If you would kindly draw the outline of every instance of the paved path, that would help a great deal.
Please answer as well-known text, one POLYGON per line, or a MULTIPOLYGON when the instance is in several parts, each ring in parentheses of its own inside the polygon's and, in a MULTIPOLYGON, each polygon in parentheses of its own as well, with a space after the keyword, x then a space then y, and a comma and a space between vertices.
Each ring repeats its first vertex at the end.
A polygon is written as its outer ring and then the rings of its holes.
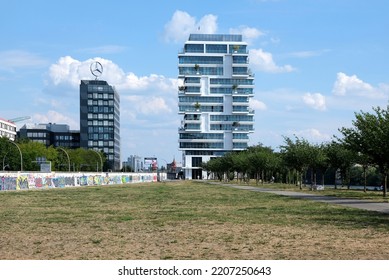
POLYGON ((307 199, 316 201, 340 205, 342 206, 356 208, 366 210, 379 212, 389 214, 389 203, 384 203, 374 202, 363 200, 340 198, 327 196, 316 194, 310 194, 299 192, 288 191, 284 190, 280 190, 258 187, 230 184, 226 184, 214 182, 208 182, 211 184, 215 184, 233 188, 251 191, 258 192, 263 192, 292 197, 296 198, 307 199))

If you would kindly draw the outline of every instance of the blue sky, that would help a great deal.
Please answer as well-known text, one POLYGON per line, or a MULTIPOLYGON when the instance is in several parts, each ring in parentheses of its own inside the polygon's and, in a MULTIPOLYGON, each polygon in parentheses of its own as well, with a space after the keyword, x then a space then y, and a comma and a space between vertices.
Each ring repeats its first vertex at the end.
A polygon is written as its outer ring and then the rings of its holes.
POLYGON ((250 106, 255 110, 255 132, 250 136, 251 146, 260 143, 276 148, 283 144, 283 137, 297 135, 315 143, 329 141, 334 134, 338 135, 338 128, 351 125, 355 111, 368 111, 377 106, 385 107, 388 103, 389 91, 388 48, 389 2, 382 0, 361 1, 355 0, 251 0, 229 1, 148 1, 138 2, 119 0, 110 1, 90 0, 76 1, 2 1, 0 24, 0 118, 10 119, 22 116, 32 116, 29 122, 38 123, 52 122, 69 124, 72 129, 79 129, 79 79, 92 79, 88 66, 95 58, 105 66, 102 77, 117 88, 121 96, 121 117, 122 161, 132 154, 144 157, 157 156, 161 166, 175 158, 181 162, 181 154, 178 150, 177 131, 181 118, 177 112, 177 56, 190 32, 215 33, 241 33, 249 44, 251 69, 255 74, 255 96, 250 106))

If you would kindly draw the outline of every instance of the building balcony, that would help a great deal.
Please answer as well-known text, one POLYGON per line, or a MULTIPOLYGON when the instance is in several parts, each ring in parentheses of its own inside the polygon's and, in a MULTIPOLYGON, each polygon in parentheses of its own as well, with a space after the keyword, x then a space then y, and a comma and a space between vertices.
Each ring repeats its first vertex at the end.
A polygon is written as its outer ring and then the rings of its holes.
POLYGON ((200 132, 201 130, 200 124, 197 126, 194 125, 196 124, 186 124, 183 126, 179 127, 178 131, 193 132, 200 132))

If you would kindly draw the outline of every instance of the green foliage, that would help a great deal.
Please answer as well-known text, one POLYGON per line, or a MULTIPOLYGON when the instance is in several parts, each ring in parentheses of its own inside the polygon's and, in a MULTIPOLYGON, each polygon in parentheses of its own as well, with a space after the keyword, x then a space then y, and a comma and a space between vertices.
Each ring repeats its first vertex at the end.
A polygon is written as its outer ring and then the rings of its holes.
POLYGON ((20 154, 16 146, 11 143, 10 143, 9 139, 5 137, 1 137, 0 140, 0 154, 1 166, 1 170, 20 170, 21 166, 20 159, 20 154))
POLYGON ((102 152, 93 151, 80 148, 78 149, 74 149, 54 148, 53 146, 47 147, 42 143, 35 142, 28 139, 23 139, 17 142, 11 143, 8 138, 2 137, 4 138, 0 138, 0 162, 2 170, 17 171, 21 170, 21 163, 19 150, 16 145, 20 148, 22 154, 23 166, 23 171, 40 171, 40 166, 36 161, 38 157, 41 158, 46 158, 46 160, 51 162, 52 170, 55 171, 69 171, 69 160, 70 162, 71 171, 97 171, 97 169, 101 172, 101 159, 105 165, 106 157, 102 152), (67 155, 70 156, 68 161, 67 155))
POLYGON ((284 161, 287 166, 291 169, 296 170, 296 174, 298 178, 297 181, 301 189, 302 186, 303 174, 305 174, 309 167, 310 161, 312 161, 311 157, 311 153, 310 144, 307 140, 296 137, 295 141, 287 137, 284 137, 285 145, 281 146, 281 153, 284 161))
MULTIPOLYGON (((329 165, 336 170, 339 170, 341 175, 342 185, 346 184, 350 185, 350 170, 356 162, 356 153, 347 146, 342 143, 336 142, 333 141, 325 146, 325 149, 327 154, 329 165)), ((335 188, 336 186, 336 179, 335 181, 335 188)))
POLYGON ((295 139, 284 137, 284 144, 280 148, 280 153, 274 152, 271 148, 260 145, 252 147, 240 152, 229 153, 222 157, 213 159, 207 163, 203 164, 204 169, 217 175, 220 180, 224 179, 228 180, 231 173, 235 174, 237 179, 255 178, 257 182, 273 181, 274 175, 277 182, 289 182, 292 177, 302 189, 302 182, 308 182, 307 174, 311 174, 310 182, 313 186, 317 184, 316 174, 322 174, 321 184, 325 184, 324 180, 326 172, 330 170, 334 174, 331 180, 335 182, 336 188, 336 174, 340 174, 342 185, 350 186, 351 184, 364 185, 366 190, 367 185, 376 186, 379 179, 383 180, 383 194, 386 198, 386 186, 389 169, 389 104, 386 109, 373 108, 373 113, 360 112, 355 114, 356 119, 352 123, 354 127, 338 129, 344 137, 338 138, 330 143, 320 144, 313 144, 302 138, 295 137, 295 139))
POLYGON ((354 127, 348 128, 341 128, 339 131, 343 134, 344 138, 340 141, 351 150, 358 154, 363 155, 364 161, 375 164, 379 167, 384 179, 383 195, 386 196, 386 179, 388 174, 389 168, 389 104, 385 110, 379 107, 373 108, 373 113, 363 112, 355 113, 355 119, 352 123, 354 127))

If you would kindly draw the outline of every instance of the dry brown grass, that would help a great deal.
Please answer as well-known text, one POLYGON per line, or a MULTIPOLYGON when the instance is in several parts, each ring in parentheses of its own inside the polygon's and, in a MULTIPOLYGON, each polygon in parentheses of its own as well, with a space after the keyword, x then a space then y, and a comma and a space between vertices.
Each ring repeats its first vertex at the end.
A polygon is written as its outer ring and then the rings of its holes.
POLYGON ((389 215, 351 209, 346 209, 321 203, 286 198, 268 194, 249 192, 191 182, 177 182, 139 185, 132 185, 124 187, 105 187, 0 193, 0 259, 7 259, 389 259, 389 215))

